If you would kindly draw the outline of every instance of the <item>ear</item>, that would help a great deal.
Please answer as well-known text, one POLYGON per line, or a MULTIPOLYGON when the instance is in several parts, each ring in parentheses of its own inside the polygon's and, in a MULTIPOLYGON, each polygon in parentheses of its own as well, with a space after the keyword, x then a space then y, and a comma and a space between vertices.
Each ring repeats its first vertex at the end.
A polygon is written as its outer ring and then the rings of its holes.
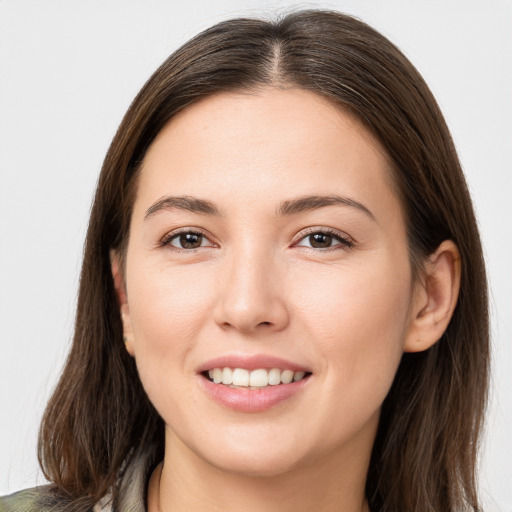
POLYGON ((132 357, 134 356, 133 335, 129 308, 127 300, 126 288, 118 254, 113 248, 110 252, 110 260, 115 289, 119 305, 123 328, 123 336, 126 348, 128 352, 132 357))
POLYGON ((450 240, 443 241, 435 252, 427 259, 421 281, 417 284, 414 296, 409 329, 404 346, 404 352, 415 352, 427 350, 439 340, 448 326, 456 306, 459 292, 461 271, 460 256, 458 249, 454 242, 450 240))

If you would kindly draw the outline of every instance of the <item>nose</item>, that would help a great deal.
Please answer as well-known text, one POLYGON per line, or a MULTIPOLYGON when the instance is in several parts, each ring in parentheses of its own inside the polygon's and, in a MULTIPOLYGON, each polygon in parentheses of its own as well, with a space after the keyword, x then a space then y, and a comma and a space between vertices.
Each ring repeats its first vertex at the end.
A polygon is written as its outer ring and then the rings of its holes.
POLYGON ((258 250, 254 251, 248 248, 226 258, 223 269, 219 276, 218 300, 214 312, 214 320, 221 328, 235 330, 245 334, 255 334, 267 332, 277 332, 285 328, 289 322, 289 312, 285 298, 286 291, 283 287, 283 277, 275 258, 270 251, 258 250))

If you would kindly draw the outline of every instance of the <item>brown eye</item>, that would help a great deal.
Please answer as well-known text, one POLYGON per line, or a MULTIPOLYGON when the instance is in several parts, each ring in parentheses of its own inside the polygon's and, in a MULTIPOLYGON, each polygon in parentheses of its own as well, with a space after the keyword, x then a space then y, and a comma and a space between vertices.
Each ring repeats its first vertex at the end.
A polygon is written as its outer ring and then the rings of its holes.
POLYGON ((307 234, 300 240, 297 246, 302 247, 307 247, 313 249, 345 249, 353 247, 353 242, 348 238, 346 238, 340 234, 328 230, 323 231, 318 231, 307 234))
POLYGON ((194 233, 187 233, 185 234, 180 234, 179 239, 180 243, 183 248, 196 248, 201 246, 202 236, 194 233))
POLYGON ((331 246, 333 239, 331 235, 324 233, 314 233, 309 236, 309 240, 311 247, 318 248, 327 248, 331 246))
POLYGON ((183 232, 175 235, 170 238, 167 243, 169 245, 181 249, 196 249, 208 245, 208 240, 201 233, 193 232, 183 232))

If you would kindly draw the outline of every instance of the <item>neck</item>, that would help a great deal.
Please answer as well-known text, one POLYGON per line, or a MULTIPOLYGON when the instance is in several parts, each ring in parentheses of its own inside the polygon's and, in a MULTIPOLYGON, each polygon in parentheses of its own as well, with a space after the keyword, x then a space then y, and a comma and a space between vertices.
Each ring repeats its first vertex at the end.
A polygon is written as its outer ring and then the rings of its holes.
POLYGON ((334 453, 320 461, 304 464, 281 474, 269 476, 252 476, 234 473, 217 468, 199 457, 173 436, 171 443, 167 435, 166 454, 163 462, 156 469, 151 477, 148 493, 148 512, 202 512, 206 509, 212 512, 233 512, 241 510, 245 512, 259 512, 263 510, 270 512, 333 512, 341 509, 345 512, 368 512, 368 507, 364 497, 364 490, 370 455, 369 450, 363 457, 350 453, 334 453))

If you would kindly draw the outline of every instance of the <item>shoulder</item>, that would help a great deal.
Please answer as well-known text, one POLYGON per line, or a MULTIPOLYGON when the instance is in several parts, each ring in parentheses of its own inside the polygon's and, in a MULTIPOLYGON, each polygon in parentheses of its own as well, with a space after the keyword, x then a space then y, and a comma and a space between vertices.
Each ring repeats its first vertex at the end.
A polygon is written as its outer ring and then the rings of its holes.
POLYGON ((87 512, 111 512, 110 499, 109 495, 106 496, 95 505, 92 509, 85 507, 83 503, 78 503, 58 495, 56 491, 56 487, 52 485, 47 485, 27 489, 5 496, 0 496, 0 512, 74 512, 87 510, 87 512))
MULTIPOLYGON (((154 452, 151 450, 146 453, 133 457, 121 472, 119 483, 119 491, 115 507, 112 503, 111 495, 109 493, 86 512, 146 512, 146 492, 150 474, 156 465, 154 452)), ((70 512, 83 511, 88 507, 78 500, 67 499, 57 492, 56 485, 45 485, 20 491, 7 496, 0 496, 0 512, 70 512)))
POLYGON ((62 510, 63 503, 56 499, 54 495, 51 491, 51 486, 41 486, 23 490, 7 496, 0 497, 0 512, 52 512, 62 510))

